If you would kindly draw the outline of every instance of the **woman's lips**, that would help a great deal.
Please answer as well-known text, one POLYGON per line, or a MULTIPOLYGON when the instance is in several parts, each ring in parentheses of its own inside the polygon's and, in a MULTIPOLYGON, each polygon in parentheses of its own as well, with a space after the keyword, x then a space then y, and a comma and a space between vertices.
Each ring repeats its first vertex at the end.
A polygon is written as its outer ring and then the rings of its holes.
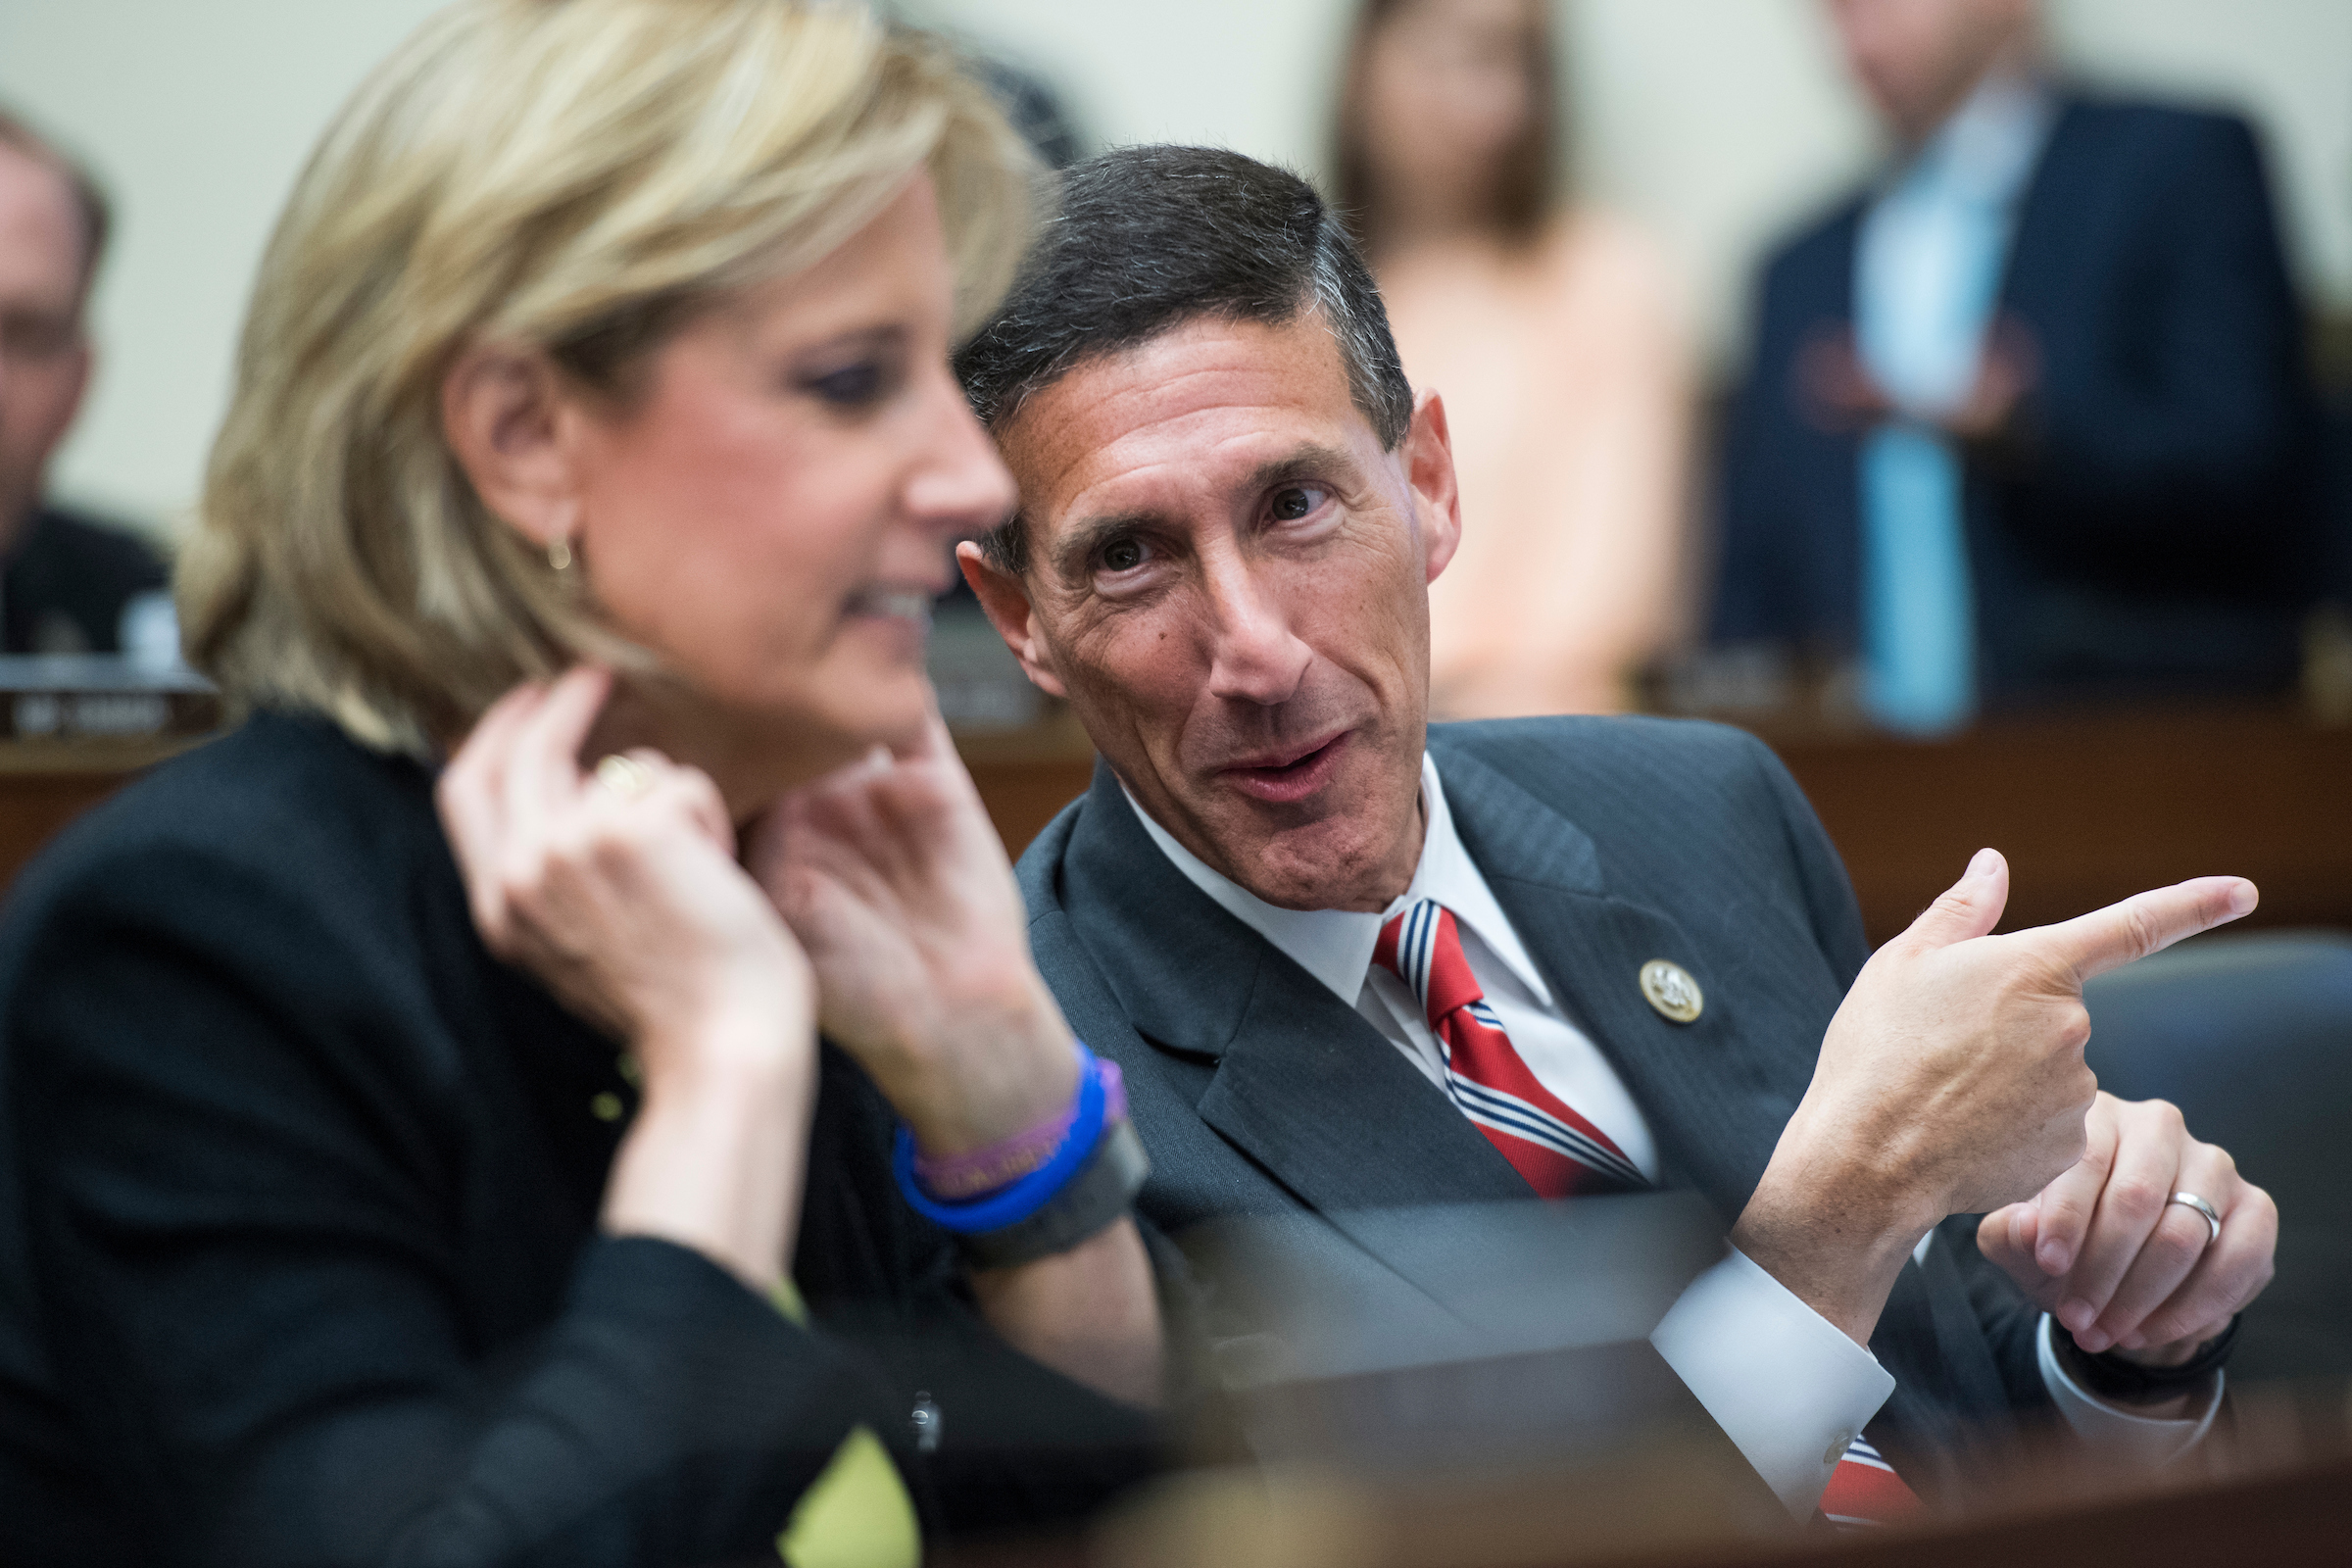
POLYGON ((1327 784, 1335 771, 1351 732, 1346 732, 1282 765, 1227 767, 1222 775, 1244 793, 1271 804, 1292 804, 1312 796, 1327 784))
POLYGON ((847 608, 851 615, 905 619, 927 626, 930 619, 932 596, 918 589, 903 588, 869 587, 852 596, 847 608))

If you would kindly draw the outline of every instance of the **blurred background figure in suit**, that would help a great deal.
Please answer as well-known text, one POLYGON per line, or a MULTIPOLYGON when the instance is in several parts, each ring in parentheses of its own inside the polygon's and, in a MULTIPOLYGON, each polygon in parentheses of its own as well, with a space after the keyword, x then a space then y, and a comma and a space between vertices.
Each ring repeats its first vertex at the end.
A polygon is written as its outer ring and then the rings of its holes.
POLYGON ((162 642, 166 662, 176 646, 162 564, 137 538, 78 514, 42 504, 48 462, 73 425, 90 379, 94 356, 86 329, 86 306, 110 226, 108 203, 92 178, 22 120, 0 107, 0 649, 10 654, 122 652, 127 627, 133 642, 162 642))
POLYGON ((1408 379, 1446 395, 1466 514, 1476 516, 1449 570, 1430 587, 1434 712, 1454 718, 1613 710, 1627 706, 1626 676, 1681 629, 1690 394, 1686 354, 1657 252, 1626 220, 1558 202, 1555 130, 1560 121, 1548 7, 1534 0, 1367 0, 1359 13, 1343 82, 1334 148, 1335 191, 1379 277, 1408 379))
POLYGON ((1984 709, 2039 700, 2280 691, 2297 678, 2301 612, 2318 579, 2311 527, 2315 413, 2302 337, 2261 156, 2249 125, 2228 115, 2087 96, 2043 70, 2036 0, 1828 0, 1849 68, 1892 143, 1886 173, 1771 257, 1762 274, 1759 338, 1727 442, 1717 641, 1775 642, 1859 663, 1862 709, 1884 727, 1920 734, 1949 731, 1984 709))

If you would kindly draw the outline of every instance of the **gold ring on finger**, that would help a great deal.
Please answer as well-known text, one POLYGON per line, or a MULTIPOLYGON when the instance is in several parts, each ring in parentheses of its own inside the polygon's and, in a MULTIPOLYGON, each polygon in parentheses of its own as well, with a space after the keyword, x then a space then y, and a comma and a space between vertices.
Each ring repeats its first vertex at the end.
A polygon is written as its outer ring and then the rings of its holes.
POLYGON ((598 784, 623 801, 639 799, 651 790, 655 781, 654 769, 638 760, 621 754, 612 754, 605 757, 597 763, 594 772, 598 784))
POLYGON ((2220 1215, 2206 1200, 2195 1194, 2184 1192, 2177 1192, 2170 1198, 2169 1202, 2189 1207, 2201 1215, 2210 1228, 2209 1246, 2218 1241, 2222 1230, 2222 1221, 2220 1215))

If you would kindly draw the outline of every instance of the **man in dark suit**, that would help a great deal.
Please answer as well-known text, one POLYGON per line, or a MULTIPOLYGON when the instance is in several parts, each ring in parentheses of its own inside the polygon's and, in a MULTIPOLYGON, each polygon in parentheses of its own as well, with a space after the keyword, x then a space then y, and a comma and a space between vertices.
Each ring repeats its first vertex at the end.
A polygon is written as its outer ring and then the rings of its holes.
POLYGON ((1303 181, 1226 151, 1142 147, 1081 165, 1024 282, 958 359, 966 388, 1021 482, 1021 512, 962 560, 967 579, 1033 681, 1071 702, 1102 756, 1092 791, 1055 820, 1020 862, 1040 968, 1088 1043, 1119 1060, 1155 1169, 1141 1209, 1166 1230, 1232 1213, 1314 1214, 1377 1254, 1352 1212, 1408 1204, 1690 1186, 1724 1214, 1737 1249, 1676 1300, 1651 1342, 1790 1511, 1884 1517, 1910 1488, 1954 1494, 1962 1428, 2052 1402, 2089 1443, 2162 1458, 2197 1441, 2232 1312, 2268 1279, 2276 1210, 2168 1109, 2098 1099, 2082 1063, 2081 978, 2252 907, 2253 888, 2230 877, 2183 884, 2049 930, 1993 937, 2008 872, 1989 851, 1907 935, 1871 957, 1838 858, 1793 784, 1762 746, 1736 731, 1643 720, 1558 719, 1427 728, 1427 582, 1445 567, 1461 528, 1443 401, 1405 386, 1376 290, 1341 227, 1303 181))
POLYGON ((1934 733, 1965 721, 1978 708, 2082 697, 2279 691, 2297 678, 2300 612, 2320 590, 2314 505, 2316 419, 2301 332, 2255 136, 2237 117, 2089 96, 2049 79, 2038 63, 2035 0, 1831 0, 1850 67, 1894 143, 1889 170, 1772 256, 1762 274, 1757 344, 1729 424, 1721 491, 1724 537, 1712 636, 1723 644, 1775 644, 1860 667, 1864 708, 1889 728, 1934 733))
MULTIPOLYGON (((165 570, 153 553, 129 534, 41 501, 47 464, 73 424, 90 378, 93 355, 86 328, 86 307, 108 229, 107 204, 90 178, 22 122, 0 109, 0 648, 10 653, 114 653, 122 651, 124 614, 135 601, 165 588, 165 570)), ((168 601, 156 601, 159 621, 169 626, 168 601)))

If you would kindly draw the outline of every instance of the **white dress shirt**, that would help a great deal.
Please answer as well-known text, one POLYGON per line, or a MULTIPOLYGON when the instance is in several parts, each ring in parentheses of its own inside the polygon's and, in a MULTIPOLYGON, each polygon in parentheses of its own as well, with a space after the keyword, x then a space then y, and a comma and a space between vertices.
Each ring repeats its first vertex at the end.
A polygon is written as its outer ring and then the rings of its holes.
MULTIPOLYGON (((1605 1057, 1554 998, 1456 834, 1434 759, 1422 763, 1425 829, 1421 858, 1407 890, 1381 914, 1337 910, 1300 911, 1268 905, 1199 860, 1128 796, 1146 832, 1185 877, 1364 1016, 1443 1092, 1444 1055, 1411 990, 1372 960, 1382 923, 1425 897, 1452 910, 1473 974, 1522 1058, 1545 1087, 1598 1126, 1652 1182, 1660 1176, 1656 1147, 1643 1115, 1605 1057)), ((1872 1355, 1736 1249, 1688 1288, 1650 1336, 1655 1348, 1795 1517, 1810 1518, 1844 1447, 1891 1394, 1895 1381, 1872 1355)), ((2192 1447, 2210 1424, 2219 1388, 2198 1419, 2158 1422, 2117 1411, 2076 1388, 2053 1359, 2044 1317, 2039 1365, 2060 1410, 2084 1440, 2161 1462, 2192 1447)))

